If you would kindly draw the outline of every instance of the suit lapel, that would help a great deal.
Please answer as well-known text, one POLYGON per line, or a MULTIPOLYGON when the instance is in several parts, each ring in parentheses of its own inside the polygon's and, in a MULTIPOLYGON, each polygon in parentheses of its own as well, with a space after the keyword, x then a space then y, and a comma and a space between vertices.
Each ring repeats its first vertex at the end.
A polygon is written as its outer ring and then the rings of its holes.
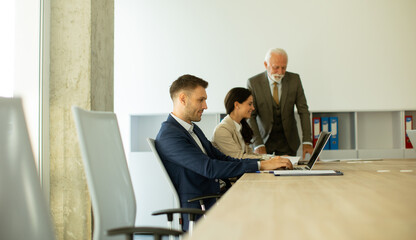
MULTIPOLYGON (((234 135, 237 139, 239 146, 242 146, 242 144, 239 137, 238 138, 239 135, 235 126, 233 126, 234 128, 234 135)), ((233 123, 234 125, 234 122, 233 123)))
POLYGON ((287 99, 287 97, 289 86, 289 82, 287 76, 285 75, 282 80, 282 96, 280 98, 280 104, 281 112, 283 112, 284 111, 285 103, 287 99))
POLYGON ((264 90, 263 91, 263 97, 267 100, 264 102, 266 102, 268 106, 267 107, 269 108, 269 112, 272 112, 273 110, 273 98, 271 94, 271 90, 269 82, 267 75, 267 71, 266 71, 262 80, 260 83, 261 84, 260 89, 264 90))
POLYGON ((223 119, 226 120, 226 124, 230 126, 233 130, 234 136, 236 137, 240 147, 241 145, 240 138, 237 136, 239 135, 237 131, 237 129, 235 125, 234 121, 228 114, 227 119, 223 119))
MULTIPOLYGON (((208 156, 211 155, 210 148, 210 142, 205 140, 206 139, 205 136, 200 128, 195 124, 194 125, 194 133, 196 134, 200 141, 208 156)), ((191 135, 192 140, 194 140, 194 142, 198 148, 199 148, 198 144, 195 141, 191 135)))
MULTIPOLYGON (((168 118, 168 122, 169 121, 176 125, 179 129, 185 133, 187 137, 191 140, 198 149, 200 149, 199 145, 196 142, 189 132, 179 123, 169 114, 168 118)), ((202 140, 201 139, 200 135, 195 130, 198 128, 199 131, 199 128, 195 125, 194 126, 194 131, 196 135, 197 135, 205 149, 207 149, 206 148, 202 140)))

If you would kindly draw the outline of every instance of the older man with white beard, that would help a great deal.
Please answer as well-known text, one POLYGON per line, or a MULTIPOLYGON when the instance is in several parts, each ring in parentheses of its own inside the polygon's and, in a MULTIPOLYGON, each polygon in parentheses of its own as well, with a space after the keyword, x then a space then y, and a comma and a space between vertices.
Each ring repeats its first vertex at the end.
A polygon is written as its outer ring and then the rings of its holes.
POLYGON ((311 154, 313 149, 312 144, 312 139, 310 115, 306 99, 300 78, 298 74, 286 71, 288 60, 288 55, 283 49, 275 48, 268 51, 265 58, 264 65, 267 70, 248 79, 247 86, 252 91, 255 109, 252 113, 252 115, 248 122, 254 132, 253 141, 255 152, 262 154, 290 155, 295 156, 300 143, 294 112, 295 104, 300 118, 302 128, 303 160, 306 153, 311 154))

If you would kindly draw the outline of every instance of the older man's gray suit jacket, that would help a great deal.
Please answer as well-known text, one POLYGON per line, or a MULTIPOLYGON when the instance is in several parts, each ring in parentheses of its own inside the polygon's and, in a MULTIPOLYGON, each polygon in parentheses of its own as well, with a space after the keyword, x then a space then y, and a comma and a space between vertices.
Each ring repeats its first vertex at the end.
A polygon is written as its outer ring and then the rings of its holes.
MULTIPOLYGON (((290 148, 295 152, 299 149, 300 141, 294 113, 294 106, 296 106, 301 122, 302 134, 303 142, 312 142, 310 114, 308 108, 307 102, 299 75, 295 73, 287 72, 282 80, 282 91, 280 101, 282 123, 284 132, 290 148)), ((254 147, 265 143, 269 137, 273 124, 273 100, 266 71, 265 71, 249 79, 247 83, 248 87, 252 92, 254 100, 254 106, 255 108, 249 121, 248 121, 254 132, 254 147)))

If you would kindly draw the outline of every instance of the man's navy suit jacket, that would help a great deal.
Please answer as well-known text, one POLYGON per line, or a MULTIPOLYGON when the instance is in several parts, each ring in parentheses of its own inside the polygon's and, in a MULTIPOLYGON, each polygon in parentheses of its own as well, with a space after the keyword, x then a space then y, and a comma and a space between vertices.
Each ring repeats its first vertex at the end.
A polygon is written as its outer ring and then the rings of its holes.
MULTIPOLYGON (((220 190, 218 179, 225 178, 236 177, 248 172, 254 172, 258 170, 257 160, 249 159, 237 159, 229 157, 217 150, 205 136, 200 128, 194 124, 193 132, 197 135, 206 151, 206 154, 204 154, 189 132, 183 127, 169 114, 167 121, 163 122, 155 142, 156 148, 165 167, 178 193, 180 199, 181 207, 192 208, 200 208, 199 203, 188 203, 187 200, 198 196, 209 194, 217 194, 220 190)), ((215 200, 206 202, 206 208, 209 209, 215 202, 215 200)), ((183 229, 187 230, 187 217, 185 216, 183 229)))

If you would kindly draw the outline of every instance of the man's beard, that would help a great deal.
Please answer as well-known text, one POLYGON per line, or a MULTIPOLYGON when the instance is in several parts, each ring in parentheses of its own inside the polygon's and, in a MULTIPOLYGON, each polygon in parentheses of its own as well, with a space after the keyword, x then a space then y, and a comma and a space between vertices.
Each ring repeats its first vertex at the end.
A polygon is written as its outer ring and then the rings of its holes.
POLYGON ((270 76, 269 74, 270 78, 278 82, 284 77, 284 74, 270 74, 270 76))

